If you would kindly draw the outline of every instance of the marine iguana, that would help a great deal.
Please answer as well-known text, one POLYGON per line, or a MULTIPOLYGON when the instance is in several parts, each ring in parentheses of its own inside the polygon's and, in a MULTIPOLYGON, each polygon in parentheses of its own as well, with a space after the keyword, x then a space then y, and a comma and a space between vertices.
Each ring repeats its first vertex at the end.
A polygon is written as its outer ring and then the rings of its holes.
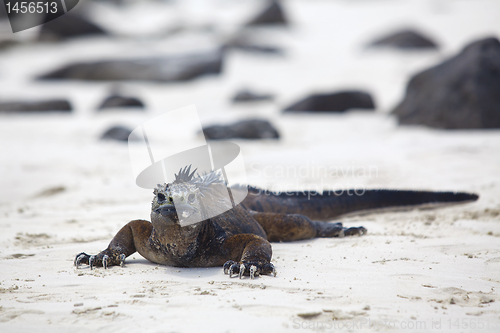
POLYGON ((340 237, 366 234, 367 230, 363 226, 346 228, 340 223, 331 223, 325 222, 344 214, 363 210, 436 203, 454 203, 478 200, 478 195, 467 193, 385 190, 367 190, 361 196, 344 191, 340 194, 335 192, 324 192, 320 194, 310 192, 276 193, 261 190, 254 187, 249 187, 247 197, 239 204, 219 215, 188 226, 181 227, 177 213, 182 211, 183 215, 198 214, 209 216, 210 208, 203 204, 201 197, 211 196, 214 202, 221 202, 228 199, 221 195, 220 189, 228 190, 221 175, 214 172, 204 176, 194 175, 196 171, 191 172, 191 167, 185 167, 176 174, 174 182, 156 186, 151 211, 151 222, 144 220, 134 220, 125 225, 114 237, 107 248, 95 256, 82 252, 75 257, 74 263, 77 268, 82 264, 89 264, 91 269, 96 266, 124 265, 125 258, 136 252, 154 263, 180 267, 204 267, 223 266, 224 274, 253 277, 263 274, 276 275, 276 270, 271 262, 272 250, 270 242, 284 242, 322 237, 340 237))

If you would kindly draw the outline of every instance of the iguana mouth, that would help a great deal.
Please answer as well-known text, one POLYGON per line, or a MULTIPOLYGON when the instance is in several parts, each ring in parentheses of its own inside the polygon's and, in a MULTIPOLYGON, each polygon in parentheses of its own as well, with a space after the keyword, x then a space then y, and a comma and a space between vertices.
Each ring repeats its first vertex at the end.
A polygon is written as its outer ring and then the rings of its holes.
POLYGON ((164 217, 166 217, 173 214, 177 214, 175 206, 170 204, 167 204, 155 209, 155 213, 160 214, 164 217))
POLYGON ((155 208, 155 213, 160 214, 164 217, 171 216, 172 214, 176 214, 178 213, 182 214, 182 217, 186 218, 194 214, 198 214, 198 210, 190 205, 186 204, 182 204, 174 205, 170 204, 166 204, 156 209, 155 208))

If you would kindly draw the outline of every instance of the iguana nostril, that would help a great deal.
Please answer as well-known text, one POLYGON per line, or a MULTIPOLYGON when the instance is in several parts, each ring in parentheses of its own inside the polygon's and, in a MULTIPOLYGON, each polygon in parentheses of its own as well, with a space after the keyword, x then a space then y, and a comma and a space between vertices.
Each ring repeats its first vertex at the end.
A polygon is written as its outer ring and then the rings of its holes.
POLYGON ((159 203, 164 202, 166 199, 164 194, 160 193, 157 195, 158 201, 159 203))

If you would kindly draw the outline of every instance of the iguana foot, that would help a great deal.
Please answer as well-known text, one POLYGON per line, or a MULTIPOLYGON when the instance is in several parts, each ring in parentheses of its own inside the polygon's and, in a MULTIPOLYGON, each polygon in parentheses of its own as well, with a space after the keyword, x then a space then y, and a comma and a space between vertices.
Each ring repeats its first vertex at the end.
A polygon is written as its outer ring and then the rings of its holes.
POLYGON ((125 262, 125 254, 121 254, 110 257, 107 253, 102 252, 97 255, 90 255, 83 252, 75 256, 74 263, 77 269, 83 264, 89 265, 91 270, 92 270, 94 266, 108 268, 108 266, 119 265, 123 267, 125 262))
POLYGON ((244 276, 249 276, 252 280, 257 276, 264 274, 265 275, 271 275, 276 276, 277 273, 273 263, 261 264, 253 262, 237 263, 231 260, 225 263, 223 267, 224 269, 224 274, 228 274, 231 278, 233 274, 238 275, 240 279, 244 276))
POLYGON ((81 264, 89 264, 89 262, 90 256, 87 254, 83 252, 77 255, 76 256, 74 260, 74 264, 78 270, 81 264))
POLYGON ((317 237, 328 237, 326 238, 335 237, 356 236, 356 235, 360 236, 367 233, 367 229, 361 226, 359 227, 355 227, 347 228, 343 227, 342 222, 333 223, 329 223, 313 221, 317 231, 317 237))
POLYGON ((367 229, 361 226, 362 227, 354 227, 348 228, 344 230, 344 235, 347 236, 357 236, 355 235, 361 236, 367 233, 367 229))

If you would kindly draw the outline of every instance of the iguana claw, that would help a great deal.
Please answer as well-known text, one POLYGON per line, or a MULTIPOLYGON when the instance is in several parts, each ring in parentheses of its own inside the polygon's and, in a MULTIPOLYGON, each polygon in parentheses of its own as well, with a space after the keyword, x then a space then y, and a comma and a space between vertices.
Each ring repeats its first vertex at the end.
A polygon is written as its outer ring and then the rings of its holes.
POLYGON ((119 265, 123 267, 125 263, 125 258, 126 258, 125 254, 115 255, 111 254, 107 254, 104 251, 96 255, 90 255, 83 252, 77 255, 74 260, 74 264, 78 270, 82 264, 89 264, 91 271, 95 267, 104 267, 105 270, 110 266, 119 265))
POLYGON ((236 263, 235 263, 231 265, 229 269, 229 277, 231 278, 233 274, 233 273, 237 273, 235 272, 240 269, 240 265, 239 265, 236 263))
POLYGON ((253 264, 250 268, 250 278, 253 279, 255 278, 255 275, 257 271, 257 267, 254 265, 253 264))
POLYGON ((104 269, 107 269, 109 256, 108 255, 104 255, 102 259, 102 262, 104 269))
POLYGON ((236 263, 235 262, 231 260, 229 261, 227 261, 223 266, 224 274, 229 274, 229 270, 232 265, 236 263))
POLYGON ((126 258, 125 254, 120 254, 120 266, 123 267, 124 267, 125 263, 125 258, 126 258))
POLYGON ((93 256, 90 256, 89 260, 89 264, 91 271, 93 268, 95 259, 95 255, 91 255, 93 256))
POLYGON ((74 264, 78 270, 79 266, 80 268, 81 262, 82 260, 86 258, 87 255, 85 253, 81 253, 75 257, 74 264))
POLYGON ((239 278, 241 279, 245 271, 245 265, 243 264, 241 264, 239 268, 239 278))
POLYGON ((252 262, 250 263, 242 263, 240 264, 230 260, 225 263, 223 267, 224 271, 224 274, 228 274, 232 278, 233 274, 237 275, 240 279, 244 276, 248 276, 252 279, 260 275, 265 274, 276 276, 276 269, 272 263, 264 264, 260 264, 252 262))

